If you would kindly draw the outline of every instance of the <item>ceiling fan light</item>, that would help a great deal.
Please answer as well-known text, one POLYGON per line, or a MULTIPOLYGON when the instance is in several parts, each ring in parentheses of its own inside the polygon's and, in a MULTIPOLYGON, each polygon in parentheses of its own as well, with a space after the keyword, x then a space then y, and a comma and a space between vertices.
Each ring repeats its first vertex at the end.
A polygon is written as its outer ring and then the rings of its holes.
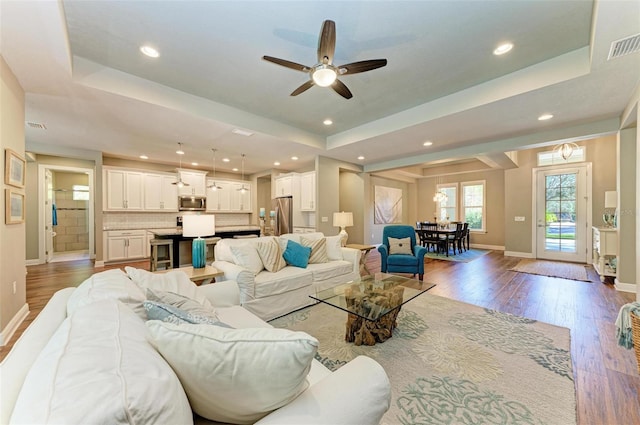
POLYGON ((327 87, 333 84, 337 77, 335 70, 330 67, 326 65, 319 65, 312 74, 312 78, 315 84, 321 87, 327 87))

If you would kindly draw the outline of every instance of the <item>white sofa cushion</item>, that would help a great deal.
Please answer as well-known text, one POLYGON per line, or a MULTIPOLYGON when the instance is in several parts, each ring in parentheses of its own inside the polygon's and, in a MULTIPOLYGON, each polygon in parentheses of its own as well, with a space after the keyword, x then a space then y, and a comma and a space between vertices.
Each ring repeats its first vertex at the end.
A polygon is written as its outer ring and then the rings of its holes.
POLYGON ((80 284, 70 297, 67 303, 67 315, 70 316, 81 307, 99 300, 108 299, 113 299, 118 300, 130 307, 141 319, 146 320, 146 313, 142 303, 145 301, 146 297, 142 289, 132 282, 122 270, 118 269, 113 269, 102 272, 93 275, 80 284))
POLYGON ((326 263, 314 264, 310 264, 307 268, 312 272, 314 284, 340 276, 347 275, 353 271, 353 266, 350 262, 342 260, 343 261, 331 261, 326 263))
POLYGON ((330 261, 337 260, 344 260, 343 256, 341 242, 342 244, 342 239, 341 235, 330 236, 326 237, 326 248, 328 257, 330 261))
POLYGON ((255 276, 255 285, 253 293, 253 298, 260 298, 279 294, 307 286, 313 285, 313 276, 310 270, 292 266, 288 266, 276 273, 264 271, 255 276))
POLYGON ((306 377, 317 349, 318 341, 306 333, 279 329, 262 328, 230 329, 207 325, 178 325, 157 321, 148 321, 147 325, 161 354, 178 374, 193 409, 199 415, 211 420, 240 424, 252 423, 274 410, 289 403, 308 387, 306 377))
POLYGON ((245 243, 238 245, 232 245, 230 248, 234 259, 233 263, 247 269, 256 275, 264 269, 264 266, 256 248, 252 243, 245 243))
POLYGON ((197 290, 197 285, 189 279, 187 275, 183 272, 178 270, 169 271, 165 273, 152 273, 148 271, 127 266, 125 270, 130 279, 137 285, 144 290, 149 289, 175 293, 189 298, 195 300, 206 307, 212 306, 208 299, 197 290))
POLYGON ((181 424, 192 423, 192 413, 185 393, 172 369, 148 341, 150 337, 143 321, 126 306, 116 300, 104 299, 79 308, 62 323, 40 354, 27 375, 13 411, 11 423, 34 424, 52 423, 67 424, 139 424, 152 423, 181 424))

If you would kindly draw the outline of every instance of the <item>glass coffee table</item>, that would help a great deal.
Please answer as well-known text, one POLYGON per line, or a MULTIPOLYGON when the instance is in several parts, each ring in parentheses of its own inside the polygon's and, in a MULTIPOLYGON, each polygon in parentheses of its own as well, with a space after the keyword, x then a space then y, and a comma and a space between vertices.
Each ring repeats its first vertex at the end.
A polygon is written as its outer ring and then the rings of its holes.
POLYGON ((320 292, 311 298, 344 311, 348 313, 346 325, 345 340, 356 345, 373 345, 378 342, 383 342, 392 336, 392 332, 396 325, 397 316, 402 306, 435 286, 435 284, 420 281, 400 276, 381 273, 377 273, 320 292))

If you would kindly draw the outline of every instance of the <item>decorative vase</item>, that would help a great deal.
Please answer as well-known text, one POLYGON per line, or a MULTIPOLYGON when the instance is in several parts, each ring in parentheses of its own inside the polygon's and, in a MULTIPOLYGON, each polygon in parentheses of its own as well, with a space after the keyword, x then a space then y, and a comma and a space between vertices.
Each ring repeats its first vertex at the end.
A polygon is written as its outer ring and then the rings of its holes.
POLYGON ((192 241, 192 262, 193 268, 201 268, 205 267, 206 263, 206 244, 203 238, 198 237, 192 241))

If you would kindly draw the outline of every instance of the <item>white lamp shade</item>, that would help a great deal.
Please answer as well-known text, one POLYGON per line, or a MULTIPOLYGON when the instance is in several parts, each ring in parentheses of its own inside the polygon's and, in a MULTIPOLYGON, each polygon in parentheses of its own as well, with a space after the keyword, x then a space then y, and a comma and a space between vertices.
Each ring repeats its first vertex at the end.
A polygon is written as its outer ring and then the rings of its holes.
POLYGON ((617 206, 617 191, 606 191, 605 194, 605 198, 604 207, 607 208, 616 208, 617 206))
POLYGON ((344 228, 345 227, 349 227, 353 226, 353 216, 352 212, 334 212, 333 215, 333 226, 338 227, 344 228))
POLYGON ((182 234, 186 237, 194 237, 211 236, 215 234, 215 216, 210 214, 208 215, 183 215, 183 229, 182 234))

